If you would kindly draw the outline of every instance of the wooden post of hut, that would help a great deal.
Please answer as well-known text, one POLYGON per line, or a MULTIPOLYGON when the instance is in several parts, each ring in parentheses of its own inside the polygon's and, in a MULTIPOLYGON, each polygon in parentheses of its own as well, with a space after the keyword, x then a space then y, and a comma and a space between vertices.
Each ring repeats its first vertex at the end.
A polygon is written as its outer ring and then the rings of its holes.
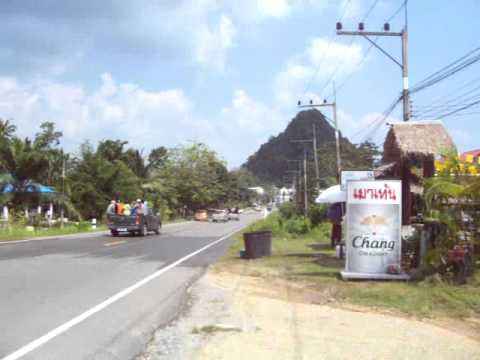
POLYGON ((435 157, 444 154, 456 147, 441 121, 411 121, 409 122, 395 123, 390 126, 384 145, 383 163, 395 163, 395 178, 402 180, 402 221, 403 225, 408 225, 411 221, 412 214, 413 200, 412 192, 415 185, 415 191, 424 191, 419 185, 419 179, 418 175, 412 172, 412 168, 422 168, 422 173, 423 177, 430 177, 434 175, 434 165, 435 157))

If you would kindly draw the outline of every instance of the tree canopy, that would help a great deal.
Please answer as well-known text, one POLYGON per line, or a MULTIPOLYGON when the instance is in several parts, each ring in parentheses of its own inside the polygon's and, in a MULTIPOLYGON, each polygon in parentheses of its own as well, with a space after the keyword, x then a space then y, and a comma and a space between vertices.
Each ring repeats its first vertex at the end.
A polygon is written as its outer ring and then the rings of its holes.
POLYGON ((170 148, 158 146, 145 155, 143 151, 129 146, 128 141, 107 139, 98 143, 96 147, 88 142, 81 145, 77 154, 65 153, 60 146, 62 133, 56 130, 54 122, 47 122, 40 124, 40 130, 33 139, 16 137, 16 127, 8 120, 0 120, 0 185, 11 184, 15 188, 10 199, 2 193, 0 200, 4 203, 9 200, 15 205, 27 206, 41 203, 39 196, 32 195, 27 198, 16 195, 27 183, 34 182, 54 187, 57 191, 57 197, 48 201, 62 202, 73 215, 78 214, 85 218, 101 218, 109 201, 115 199, 130 203, 138 198, 147 199, 153 206, 161 209, 169 216, 208 207, 231 205, 248 202, 252 193, 246 188, 255 183, 253 177, 244 170, 230 172, 221 158, 204 144, 198 143, 170 148), (59 195, 63 190, 66 195, 65 199, 59 195))

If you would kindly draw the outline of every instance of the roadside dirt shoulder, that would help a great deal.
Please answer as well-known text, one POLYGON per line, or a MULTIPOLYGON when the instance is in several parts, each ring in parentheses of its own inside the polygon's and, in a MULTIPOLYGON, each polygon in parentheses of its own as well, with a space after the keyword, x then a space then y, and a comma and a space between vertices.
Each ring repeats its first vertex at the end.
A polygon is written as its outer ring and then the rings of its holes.
POLYGON ((335 307, 299 301, 301 292, 284 283, 275 281, 268 283, 259 278, 225 273, 216 273, 208 272, 207 277, 208 283, 215 288, 223 290, 225 308, 221 317, 214 320, 209 325, 197 328, 197 333, 203 334, 202 346, 195 352, 194 358, 199 360, 226 359, 347 359, 370 359, 374 358, 391 359, 419 358, 424 359, 467 359, 480 358, 480 342, 469 337, 425 322, 382 314, 347 310, 335 307))

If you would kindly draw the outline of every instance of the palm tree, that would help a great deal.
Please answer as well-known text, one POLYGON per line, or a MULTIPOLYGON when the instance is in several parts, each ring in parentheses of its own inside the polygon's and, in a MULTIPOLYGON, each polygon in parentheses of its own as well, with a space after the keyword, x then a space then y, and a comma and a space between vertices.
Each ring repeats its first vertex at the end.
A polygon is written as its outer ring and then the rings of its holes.
POLYGON ((11 139, 14 134, 16 130, 16 126, 12 124, 10 120, 6 120, 0 119, 0 139, 11 139))

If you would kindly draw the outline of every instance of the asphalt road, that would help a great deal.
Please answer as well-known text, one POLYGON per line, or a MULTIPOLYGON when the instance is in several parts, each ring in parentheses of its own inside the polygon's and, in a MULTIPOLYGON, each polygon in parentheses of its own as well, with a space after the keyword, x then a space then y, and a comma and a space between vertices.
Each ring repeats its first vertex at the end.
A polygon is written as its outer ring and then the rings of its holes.
POLYGON ((230 242, 228 234, 240 229, 257 218, 259 214, 243 214, 240 221, 222 224, 204 223, 189 223, 166 225, 160 235, 150 235, 146 237, 111 237, 105 234, 80 236, 0 245, 0 359, 131 359, 143 351, 153 332, 176 317, 186 297, 186 290, 203 272, 208 265, 224 254, 230 242))

